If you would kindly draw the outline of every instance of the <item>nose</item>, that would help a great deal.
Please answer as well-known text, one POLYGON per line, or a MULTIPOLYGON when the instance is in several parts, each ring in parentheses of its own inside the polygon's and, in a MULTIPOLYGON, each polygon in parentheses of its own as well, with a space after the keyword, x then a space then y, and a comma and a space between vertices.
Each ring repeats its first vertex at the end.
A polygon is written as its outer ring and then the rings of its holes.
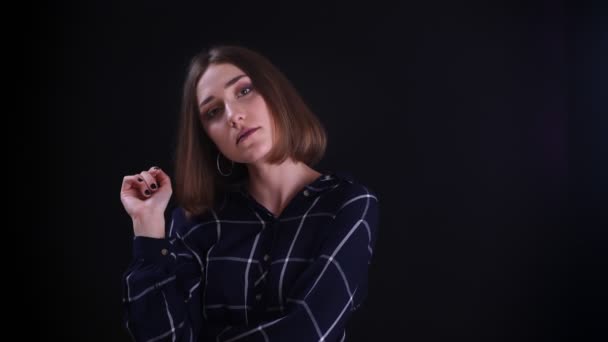
POLYGON ((242 107, 238 106, 236 103, 232 102, 233 103, 226 103, 225 107, 227 119, 229 126, 234 127, 241 125, 245 117, 244 111, 243 111, 242 107))

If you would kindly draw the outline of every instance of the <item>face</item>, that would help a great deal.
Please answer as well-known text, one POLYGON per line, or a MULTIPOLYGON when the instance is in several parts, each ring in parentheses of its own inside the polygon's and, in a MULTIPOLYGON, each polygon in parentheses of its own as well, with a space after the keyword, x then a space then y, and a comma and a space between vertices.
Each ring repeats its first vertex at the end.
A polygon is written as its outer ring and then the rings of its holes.
POLYGON ((242 70, 231 64, 211 64, 199 80, 196 89, 197 102, 199 106, 199 117, 204 130, 224 156, 231 160, 241 163, 253 163, 262 161, 271 149, 274 135, 271 115, 263 98, 253 87, 252 81, 242 70), (243 138, 239 136, 252 129, 256 129, 243 138))

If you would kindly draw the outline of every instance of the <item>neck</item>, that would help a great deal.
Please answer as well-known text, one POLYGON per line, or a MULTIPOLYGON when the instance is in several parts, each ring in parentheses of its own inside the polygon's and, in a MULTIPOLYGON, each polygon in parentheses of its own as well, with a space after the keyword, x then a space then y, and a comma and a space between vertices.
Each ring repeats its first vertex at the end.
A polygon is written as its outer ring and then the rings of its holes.
POLYGON ((247 187, 249 194, 259 203, 269 210, 276 216, 279 216, 283 210, 295 195, 322 174, 303 163, 288 159, 279 165, 272 165, 264 163, 248 165, 249 177, 247 187))

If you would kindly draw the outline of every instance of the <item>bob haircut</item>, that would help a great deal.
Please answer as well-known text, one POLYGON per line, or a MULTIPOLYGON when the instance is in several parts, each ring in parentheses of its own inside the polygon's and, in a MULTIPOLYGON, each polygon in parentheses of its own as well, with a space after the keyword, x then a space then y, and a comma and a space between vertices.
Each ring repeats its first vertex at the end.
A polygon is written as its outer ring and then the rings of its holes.
POLYGON ((230 187, 246 181, 248 174, 246 164, 234 163, 230 177, 221 176, 217 169, 218 149, 205 132, 200 117, 196 93, 197 83, 210 65, 228 63, 240 68, 251 80, 255 91, 259 93, 267 104, 274 126, 274 137, 273 146, 266 159, 272 164, 279 164, 289 158, 312 167, 322 159, 325 152, 327 140, 325 129, 284 74, 265 57, 258 53, 247 48, 238 46, 223 45, 213 47, 198 54, 191 60, 184 83, 180 116, 177 131, 176 151, 174 160, 175 190, 178 205, 185 209, 187 217, 199 216, 215 206, 221 195, 230 187))

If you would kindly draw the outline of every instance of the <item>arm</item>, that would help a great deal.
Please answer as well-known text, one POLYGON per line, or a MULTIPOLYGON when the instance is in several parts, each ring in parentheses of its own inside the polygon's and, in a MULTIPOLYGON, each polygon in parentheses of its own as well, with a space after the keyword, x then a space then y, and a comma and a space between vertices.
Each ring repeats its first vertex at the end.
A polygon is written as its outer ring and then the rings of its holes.
POLYGON ((259 341, 264 342, 337 341, 341 338, 343 330, 352 313, 363 301, 367 293, 367 285, 368 269, 377 236, 378 215, 379 211, 377 197, 365 190, 351 195, 337 212, 334 222, 333 230, 323 244, 314 262, 298 279, 286 297, 284 315, 275 320, 248 327, 232 327, 218 337, 218 341, 259 341))
POLYGON ((200 299, 200 290, 203 286, 200 258, 180 237, 179 228, 183 226, 185 219, 181 208, 173 210, 171 222, 167 230, 166 238, 161 239, 139 236, 135 237, 133 244, 133 258, 123 276, 124 296, 124 319, 126 326, 134 341, 186 341, 195 340, 200 333, 202 321, 200 299))

